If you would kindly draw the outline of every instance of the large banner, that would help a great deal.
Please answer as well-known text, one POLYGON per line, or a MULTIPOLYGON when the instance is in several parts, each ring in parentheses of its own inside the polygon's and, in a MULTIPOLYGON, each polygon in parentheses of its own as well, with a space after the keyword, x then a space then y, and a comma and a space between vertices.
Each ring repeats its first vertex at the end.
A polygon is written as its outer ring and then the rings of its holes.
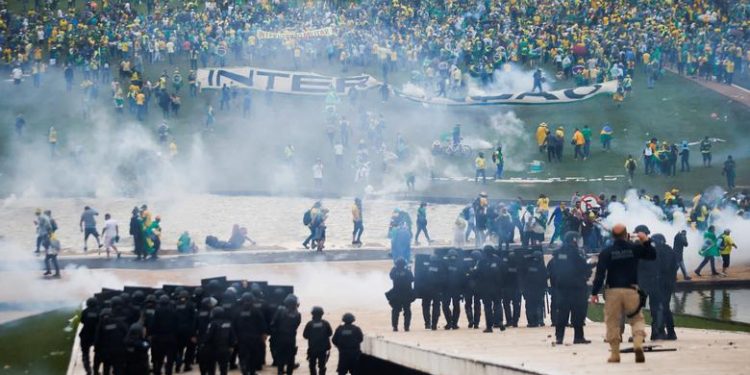
POLYGON ((268 31, 258 30, 255 36, 259 39, 283 39, 287 40, 294 39, 304 39, 313 38, 330 37, 335 35, 334 27, 324 27, 324 28, 305 30, 297 30, 291 29, 275 31, 268 31))
POLYGON ((198 69, 196 78, 203 89, 219 89, 225 84, 229 85, 233 84, 242 88, 249 88, 253 90, 302 95, 326 95, 332 86, 338 94, 347 94, 351 88, 356 86, 360 89, 368 89, 380 86, 380 82, 368 75, 362 75, 346 77, 334 77, 308 72, 279 71, 249 67, 239 67, 235 68, 214 68, 198 69))
POLYGON ((544 92, 527 92, 512 94, 502 94, 478 96, 469 96, 460 99, 441 97, 430 97, 396 90, 395 94, 406 99, 426 104, 450 106, 506 105, 520 104, 518 105, 533 104, 558 104, 575 102, 585 100, 593 97, 599 94, 607 93, 611 94, 616 92, 617 88, 617 81, 608 81, 603 83, 588 86, 544 92))
MULTIPOLYGON (((338 95, 347 95, 352 87, 364 90, 379 87, 383 84, 367 74, 345 77, 333 77, 310 72, 279 71, 249 67, 235 67, 233 68, 213 68, 197 69, 197 80, 203 89, 220 89, 225 84, 229 86, 233 85, 254 90, 299 95, 326 95, 332 86, 338 95)), ((530 92, 468 96, 464 98, 431 97, 421 94, 397 90, 393 90, 396 95, 412 101, 439 106, 454 106, 552 104, 571 103, 588 99, 600 94, 611 94, 617 91, 617 81, 608 81, 601 84, 546 92, 530 92)))

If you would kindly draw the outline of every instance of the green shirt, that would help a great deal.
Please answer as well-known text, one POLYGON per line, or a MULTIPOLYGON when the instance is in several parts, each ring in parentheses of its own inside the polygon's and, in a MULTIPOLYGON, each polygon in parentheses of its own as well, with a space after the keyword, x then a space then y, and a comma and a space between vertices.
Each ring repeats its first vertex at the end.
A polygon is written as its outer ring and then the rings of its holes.
POLYGON ((584 128, 582 129, 582 133, 584 137, 584 138, 587 142, 591 140, 591 129, 589 128, 584 128))

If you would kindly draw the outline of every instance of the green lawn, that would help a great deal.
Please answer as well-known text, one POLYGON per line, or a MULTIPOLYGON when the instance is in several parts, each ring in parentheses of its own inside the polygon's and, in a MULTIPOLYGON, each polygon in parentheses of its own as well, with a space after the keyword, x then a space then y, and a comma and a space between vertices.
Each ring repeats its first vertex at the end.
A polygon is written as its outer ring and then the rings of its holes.
POLYGON ((64 329, 68 324, 68 320, 77 312, 69 309, 61 309, 21 319, 0 325, 0 367, 0 374, 37 374, 41 375, 52 374, 64 374, 67 370, 74 340, 75 326, 68 333, 64 329))
MULTIPOLYGON (((737 186, 750 187, 750 152, 745 143, 750 137, 750 108, 670 73, 658 81, 655 90, 646 90, 644 73, 638 71, 634 77, 634 92, 619 109, 606 94, 581 103, 537 106, 502 106, 459 108, 427 107, 398 98, 382 104, 376 91, 369 93, 362 109, 350 108, 346 101, 340 106, 353 125, 353 142, 367 135, 356 126, 357 115, 363 110, 384 114, 386 124, 385 139, 389 149, 393 149, 398 132, 409 142, 412 154, 429 154, 430 145, 456 123, 462 123, 464 137, 504 145, 506 161, 506 177, 583 177, 592 178, 625 174, 623 166, 627 154, 639 155, 646 140, 654 137, 674 143, 697 141, 706 135, 727 141, 714 144, 714 168, 701 168, 697 146, 691 148, 692 173, 680 173, 675 177, 648 177, 643 175, 640 159, 634 186, 658 195, 676 186, 686 194, 698 192, 712 185, 724 185, 720 164, 731 154, 737 159, 737 186), (572 146, 566 143, 563 163, 546 164, 546 156, 537 153, 534 133, 539 122, 546 122, 553 127, 564 126, 569 140, 575 127, 590 125, 594 135, 591 158, 584 162, 572 161, 572 146), (615 130, 612 152, 602 152, 598 141, 598 133, 603 123, 610 123, 615 130), (525 166, 534 160, 543 160, 543 172, 535 174, 527 173, 525 166), (718 120, 711 119, 712 112, 718 114, 718 120)), ((274 95, 270 107, 261 93, 254 93, 252 118, 243 120, 240 113, 241 95, 234 102, 232 111, 218 111, 218 93, 207 90, 195 99, 188 96, 187 88, 182 89, 183 106, 179 117, 168 121, 180 151, 180 161, 185 163, 183 173, 192 173, 195 169, 196 138, 203 138, 200 153, 209 169, 195 173, 210 181, 208 189, 214 191, 279 191, 285 188, 297 192, 308 192, 312 162, 319 157, 327 164, 326 189, 331 193, 347 195, 361 194, 361 187, 354 186, 352 167, 334 168, 333 155, 325 135, 322 98, 274 95), (297 150, 293 181, 278 176, 284 145, 293 143, 297 150), (216 132, 209 136, 199 136, 208 102, 217 109, 216 132)), ((108 86, 102 86, 95 110, 104 114, 92 120, 81 119, 79 99, 48 83, 42 91, 25 86, 0 85, 0 95, 6 99, 0 106, 0 119, 9 126, 0 127, 0 174, 14 176, 10 144, 14 142, 11 125, 16 113, 24 113, 29 124, 25 142, 44 142, 49 124, 58 126, 61 150, 70 150, 76 145, 94 148, 103 146, 95 131, 104 121, 114 122, 118 128, 126 121, 134 121, 130 115, 114 117, 108 86)), ((552 184, 520 184, 492 183, 480 187, 466 182, 435 182, 416 195, 470 197, 485 189, 493 197, 511 198, 520 195, 529 199, 543 192, 553 198, 566 199, 575 191, 622 195, 629 187, 625 179, 615 181, 559 182, 552 184)), ((418 177, 418 187, 432 173, 437 176, 474 176, 472 159, 457 160, 437 157, 430 172, 424 161, 412 163, 418 177)), ((396 166, 395 177, 383 178, 377 160, 373 165, 371 180, 376 189, 389 185, 406 190, 401 176, 409 168, 396 166)), ((185 78, 189 68, 186 57, 180 57, 174 67, 162 62, 147 68, 146 78, 154 82, 164 69, 170 74, 178 67, 185 78)), ((153 135, 162 118, 153 100, 150 114, 143 126, 153 135)), ((303 70, 342 75, 338 68, 320 64, 316 66, 302 66, 303 70)), ((6 179, 0 183, 0 191, 20 193, 15 186, 6 179)), ((283 62, 269 67, 291 70, 291 65, 283 62)), ((555 82, 555 87, 571 87, 572 82, 555 82)), ((378 68, 366 68, 368 73, 378 76, 378 68)), ((92 152, 101 160, 104 150, 92 152)), ((347 160, 353 160, 353 151, 347 151, 347 160)), ((360 73, 353 68, 348 74, 360 73)), ((493 175, 491 164, 487 175, 493 175)), ((395 79, 403 82, 403 74, 395 79)))

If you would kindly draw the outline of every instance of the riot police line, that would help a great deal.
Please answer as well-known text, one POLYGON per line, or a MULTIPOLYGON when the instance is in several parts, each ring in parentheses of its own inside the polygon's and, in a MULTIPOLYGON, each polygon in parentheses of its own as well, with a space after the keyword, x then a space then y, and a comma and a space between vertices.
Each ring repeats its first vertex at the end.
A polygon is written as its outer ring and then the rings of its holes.
MULTIPOLYGON (((405 259, 397 259, 390 275, 394 287, 385 294, 392 309, 392 327, 395 332, 399 329, 399 320, 403 317, 403 329, 407 331, 411 328, 411 303, 420 298, 425 330, 458 329, 463 309, 465 328, 477 329, 484 325, 484 332, 502 331, 509 327, 518 327, 523 302, 528 327, 544 327, 547 315, 555 329, 555 342, 562 345, 566 326, 572 326, 574 333, 573 344, 590 344, 583 333, 591 288, 589 282, 598 256, 584 252, 579 233, 569 232, 564 235, 562 246, 552 252, 549 262, 545 263, 541 247, 501 249, 488 245, 481 249, 465 250, 454 248, 437 248, 432 255, 419 254, 414 257, 413 273, 405 259)), ((676 339, 669 302, 673 289, 676 270, 673 253, 661 235, 654 235, 659 256, 656 262, 642 262, 639 283, 647 294, 655 318, 652 327, 652 339, 676 339)))
MULTIPOLYGON (((270 349, 272 365, 278 368, 278 373, 290 374, 300 365, 295 362, 297 351, 297 330, 301 323, 298 300, 292 286, 269 284, 265 281, 228 280, 224 277, 202 279, 200 286, 165 285, 161 288, 125 286, 123 290, 104 289, 86 301, 86 306, 80 314, 80 330, 79 337, 82 365, 87 375, 94 374, 136 375, 189 372, 196 363, 202 374, 227 374, 228 370, 240 368, 243 375, 254 374, 266 365, 266 352, 270 349), (94 352, 93 362, 90 355, 92 347, 94 352)), ((334 332, 328 322, 322 319, 323 309, 317 306, 312 309, 312 320, 305 326, 303 336, 309 342, 307 355, 311 374, 325 374, 332 343, 339 349, 338 373, 348 373, 358 365, 363 332, 354 324, 355 318, 351 313, 344 314, 341 325, 334 332)))

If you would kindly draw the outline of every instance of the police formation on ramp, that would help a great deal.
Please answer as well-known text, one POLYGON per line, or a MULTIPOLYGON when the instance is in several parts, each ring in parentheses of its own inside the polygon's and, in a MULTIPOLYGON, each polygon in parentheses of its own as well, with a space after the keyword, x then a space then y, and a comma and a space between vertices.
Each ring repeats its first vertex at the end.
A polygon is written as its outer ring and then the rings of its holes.
POLYGON ((521 248, 513 249, 485 246, 482 250, 436 249, 432 255, 416 255, 412 271, 406 258, 397 258, 389 274, 394 286, 385 294, 392 309, 391 320, 393 331, 398 331, 402 316, 404 332, 411 329, 411 303, 420 298, 425 329, 438 330, 442 312, 445 330, 459 330, 462 301, 468 329, 478 329, 483 322, 485 333, 519 327, 522 301, 528 328, 544 327, 547 313, 555 330, 555 343, 560 346, 564 341, 566 327, 573 326, 573 344, 590 344, 584 333, 589 298, 597 304, 599 293, 603 293, 605 300, 604 310, 607 330, 606 339, 612 352, 608 362, 618 362, 625 318, 629 320, 632 327, 633 351, 637 362, 645 361, 643 343, 646 335, 642 310, 647 300, 653 317, 651 340, 677 340, 669 302, 674 288, 677 269, 674 250, 667 245, 663 235, 655 233, 652 239, 648 227, 639 224, 630 235, 624 225, 616 225, 611 229, 612 241, 597 255, 587 255, 580 244, 581 236, 576 232, 566 232, 561 246, 553 252, 546 263, 541 248, 521 248), (594 283, 588 284, 595 267, 594 283))
MULTIPOLYGON (((221 375, 226 375, 230 369, 239 369, 243 375, 255 374, 266 366, 267 340, 273 362, 279 374, 292 374, 299 365, 295 360, 298 351, 297 334, 302 318, 298 309, 299 303, 292 286, 270 285, 266 282, 228 281, 221 277, 202 280, 202 285, 197 287, 166 285, 162 288, 125 287, 123 291, 105 289, 86 301, 86 307, 80 314, 81 327, 79 337, 82 364, 86 374, 124 375, 167 374, 192 371, 192 366, 197 363, 201 375, 215 374, 217 369, 221 375), (94 351, 93 364, 90 357, 92 347, 94 351)), ((333 330, 328 322, 323 319, 324 309, 315 305, 311 311, 312 318, 304 327, 303 336, 308 342, 308 357, 310 375, 325 374, 332 343, 338 348, 339 357, 337 374, 355 373, 359 365, 363 332, 354 324, 355 318, 350 312, 343 315, 342 324, 333 330)))

